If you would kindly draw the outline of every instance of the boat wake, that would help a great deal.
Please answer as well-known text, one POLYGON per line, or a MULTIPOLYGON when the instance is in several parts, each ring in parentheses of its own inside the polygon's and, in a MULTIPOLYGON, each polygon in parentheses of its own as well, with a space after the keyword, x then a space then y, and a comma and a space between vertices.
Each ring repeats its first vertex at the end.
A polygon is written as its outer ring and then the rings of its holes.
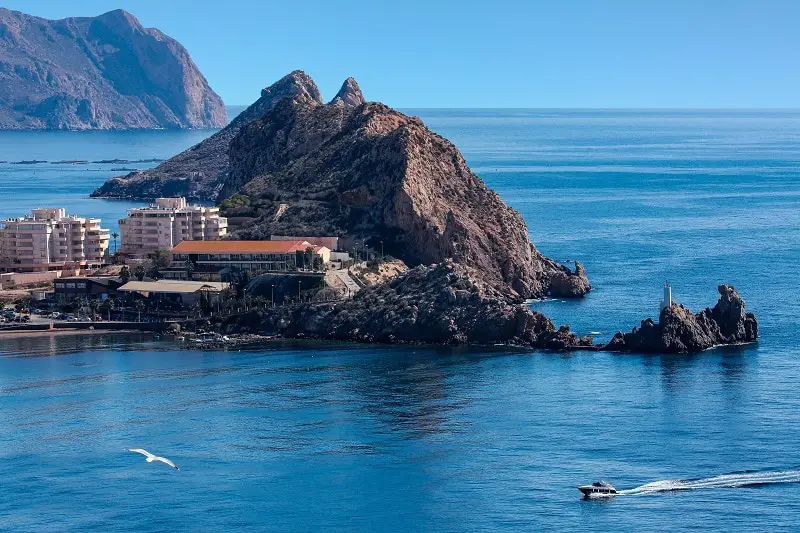
POLYGON ((800 470, 787 470, 783 471, 769 471, 765 472, 751 471, 727 474, 706 478, 679 480, 665 480, 653 482, 634 488, 625 490, 618 490, 617 495, 640 495, 655 494, 665 492, 707 489, 749 487, 755 486, 788 483, 800 483, 800 470))

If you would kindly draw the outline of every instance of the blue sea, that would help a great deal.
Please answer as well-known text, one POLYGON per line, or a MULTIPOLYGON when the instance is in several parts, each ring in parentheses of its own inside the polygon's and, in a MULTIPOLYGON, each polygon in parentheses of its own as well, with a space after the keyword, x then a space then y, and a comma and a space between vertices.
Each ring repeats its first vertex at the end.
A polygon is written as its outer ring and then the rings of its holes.
MULTIPOLYGON (((679 531, 800 530, 800 366, 797 267, 800 262, 800 112, 732 111, 409 110, 459 147, 476 173, 524 216, 535 246, 552 258, 583 261, 595 288, 583 301, 554 300, 533 304, 559 323, 602 340, 655 314, 664 280, 672 282, 674 298, 696 310, 716 303, 718 283, 735 284, 760 322, 758 345, 718 349, 695 355, 629 355, 286 342, 240 351, 179 352, 170 342, 129 334, 0 339, 0 530, 15 531, 679 531), (575 486, 604 478, 625 492, 611 500, 583 501, 575 486), (176 461, 179 472, 124 450, 138 446, 176 461)), ((132 203, 87 199, 88 193, 114 173, 107 165, 13 165, 0 163, 0 217, 19 216, 37 205, 58 205, 80 214, 101 216, 112 225, 132 203)), ((123 159, 166 158, 211 133, 210 132, 0 133, 0 160, 123 159)))

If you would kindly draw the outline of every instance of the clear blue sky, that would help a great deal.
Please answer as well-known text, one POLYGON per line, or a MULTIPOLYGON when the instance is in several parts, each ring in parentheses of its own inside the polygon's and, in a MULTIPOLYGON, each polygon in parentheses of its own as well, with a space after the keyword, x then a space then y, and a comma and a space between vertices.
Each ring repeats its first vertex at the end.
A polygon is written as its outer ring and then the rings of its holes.
POLYGON ((517 1, 383 0, 314 1, 230 0, 4 0, 2 6, 49 18, 96 15, 119 7, 130 11, 146 26, 158 28, 184 44, 211 84, 228 104, 250 104, 262 89, 293 69, 303 69, 314 78, 326 98, 331 98, 345 77, 355 76, 367 97, 397 107, 734 107, 800 108, 800 70, 797 57, 800 46, 800 1, 758 0, 517 1))

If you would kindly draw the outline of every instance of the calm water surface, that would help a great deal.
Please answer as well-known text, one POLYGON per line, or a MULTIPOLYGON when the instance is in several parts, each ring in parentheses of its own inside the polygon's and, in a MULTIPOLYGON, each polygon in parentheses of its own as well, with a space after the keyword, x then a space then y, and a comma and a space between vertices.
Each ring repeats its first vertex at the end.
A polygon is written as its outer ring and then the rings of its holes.
MULTIPOLYGON (((414 112, 460 147, 477 173, 525 217, 535 244, 552 258, 584 261, 596 289, 582 302, 548 301, 535 306, 556 320, 603 339, 655 312, 664 279, 672 281, 676 299, 695 308, 715 303, 717 282, 736 284, 759 319, 763 338, 758 345, 716 350, 693 356, 630 356, 286 343, 238 352, 181 352, 168 342, 118 335, 2 340, 0 349, 0 527, 7 530, 69 531, 260 530, 287 531, 494 531, 581 530, 658 531, 697 528, 726 531, 800 528, 800 408, 800 361, 796 341, 800 319, 794 266, 800 262, 800 113, 721 112, 429 111, 414 112), (685 481, 654 486, 688 488, 679 492, 644 490, 607 501, 581 501, 575 485, 602 478, 625 490, 668 479, 685 481), (174 459, 180 473, 123 450, 140 446, 174 459)), ((56 197, 88 211, 124 212, 117 203, 83 199, 104 177, 53 171, 52 180, 75 193, 56 197)), ((122 158, 157 157, 172 133, 139 134, 103 153, 122 158)), ((60 140, 42 136, 43 147, 76 142, 61 158, 89 159, 99 143, 80 145, 68 133, 60 140)), ((26 187, 0 166, 0 189, 16 183, 19 193, 49 203, 53 197, 39 186, 26 187)), ((54 159, 32 149, 19 156, 7 154, 0 135, 0 159, 54 159)), ((190 146, 192 132, 172 137, 177 145, 190 146)))

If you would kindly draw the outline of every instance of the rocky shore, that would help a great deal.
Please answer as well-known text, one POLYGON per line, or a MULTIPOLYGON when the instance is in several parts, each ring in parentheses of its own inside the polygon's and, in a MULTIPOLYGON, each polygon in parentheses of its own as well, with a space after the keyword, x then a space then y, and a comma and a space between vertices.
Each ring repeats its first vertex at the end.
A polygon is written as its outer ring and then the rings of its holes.
POLYGON ((439 264, 417 267, 395 277, 391 282, 368 287, 351 300, 259 310, 231 317, 214 325, 225 334, 277 335, 283 337, 393 344, 484 345, 500 344, 558 351, 582 350, 630 353, 695 353, 717 346, 751 343, 758 339, 758 325, 754 314, 745 312, 745 303, 733 286, 719 285, 720 298, 715 306, 694 314, 683 306, 675 304, 663 309, 658 323, 648 318, 630 333, 618 332, 608 344, 594 344, 591 336, 576 336, 567 325, 556 328, 549 318, 533 310, 509 294, 479 280, 468 267, 448 261, 439 264))
POLYGON ((628 333, 618 332, 603 349, 621 352, 668 353, 689 353, 698 352, 716 346, 748 343, 756 341, 758 337, 758 324, 754 315, 745 311, 745 303, 734 287, 727 285, 719 285, 718 290, 720 295, 717 304, 696 314, 681 305, 674 304, 662 310, 657 323, 650 318, 641 322, 641 326, 628 333))
POLYGON ((560 350, 592 345, 591 337, 578 338, 565 326, 557 329, 549 318, 532 310, 517 297, 480 280, 471 268, 449 261, 433 265, 419 266, 397 276, 389 282, 369 287, 359 292, 354 298, 333 303, 311 304, 254 311, 228 319, 217 326, 226 333, 278 334, 285 337, 399 344, 408 343, 443 344, 504 344, 560 350))

